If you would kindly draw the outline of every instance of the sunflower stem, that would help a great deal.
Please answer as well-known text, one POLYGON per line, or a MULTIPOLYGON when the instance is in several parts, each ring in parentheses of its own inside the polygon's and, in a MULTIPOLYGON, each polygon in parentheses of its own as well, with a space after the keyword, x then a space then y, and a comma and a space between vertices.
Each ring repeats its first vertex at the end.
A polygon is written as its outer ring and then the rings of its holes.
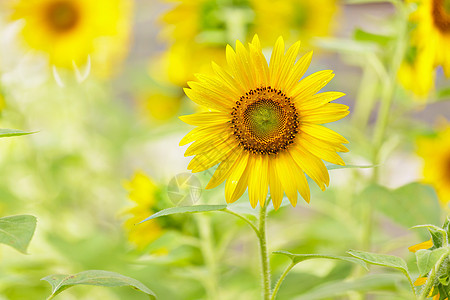
POLYGON ((259 236, 258 234, 261 255, 262 275, 263 283, 262 281, 263 287, 263 300, 270 300, 271 296, 271 289, 270 266, 267 245, 266 227, 267 207, 270 199, 265 202, 265 204, 260 208, 259 225, 259 236))
POLYGON ((272 293, 271 300, 275 300, 279 289, 280 288, 282 283, 287 275, 290 271, 296 264, 293 260, 287 267, 278 280, 274 289, 272 293))
POLYGON ((418 298, 418 300, 424 300, 428 298, 431 290, 435 282, 436 278, 436 274, 440 268, 445 259, 449 256, 449 252, 448 251, 442 255, 433 268, 429 274, 425 286, 422 290, 418 298))

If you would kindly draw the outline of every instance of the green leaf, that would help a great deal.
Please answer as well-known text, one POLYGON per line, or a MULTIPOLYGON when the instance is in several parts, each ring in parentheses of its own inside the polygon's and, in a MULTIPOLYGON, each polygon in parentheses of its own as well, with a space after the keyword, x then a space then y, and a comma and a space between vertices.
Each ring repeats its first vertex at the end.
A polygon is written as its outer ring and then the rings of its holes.
POLYGON ((345 166, 339 165, 326 165, 326 168, 329 170, 341 169, 356 168, 372 168, 380 166, 378 165, 343 165, 345 166))
POLYGON ((26 254, 27 249, 35 230, 37 221, 35 217, 31 215, 19 215, 15 216, 9 216, 0 218, 0 243, 8 245, 25 254, 26 254))
POLYGON ((421 225, 413 226, 412 229, 421 228, 427 228, 431 235, 434 247, 439 248, 445 246, 447 246, 448 242, 448 239, 447 232, 443 229, 437 226, 430 224, 424 224, 426 225, 421 225))
POLYGON ((368 42, 375 42, 383 46, 386 46, 392 38, 388 36, 371 33, 361 29, 362 28, 357 28, 354 32, 354 37, 356 40, 368 42))
POLYGON ((76 285, 88 285, 97 286, 114 287, 129 286, 150 296, 150 299, 156 299, 156 295, 143 284, 139 281, 114 272, 99 270, 88 270, 90 271, 85 271, 72 275, 66 275, 56 274, 47 276, 41 279, 47 281, 52 287, 52 293, 47 299, 52 299, 57 295, 66 289, 76 285))
POLYGON ((7 137, 18 136, 32 134, 36 132, 28 132, 20 130, 12 129, 0 129, 0 138, 3 137, 7 137))
POLYGON ((437 261, 443 256, 441 255, 448 255, 448 251, 447 248, 440 248, 432 250, 428 250, 422 249, 415 252, 418 267, 421 277, 423 277, 430 272, 432 268, 436 265, 437 261))
POLYGON ((372 185, 368 187, 360 194, 360 198, 372 203, 377 210, 398 224, 408 228, 417 224, 440 222, 441 208, 435 192, 431 187, 418 183, 411 183, 394 190, 377 185, 372 185))
POLYGON ((406 263, 402 258, 395 256, 380 254, 366 252, 354 250, 349 250, 347 253, 366 262, 367 263, 387 267, 394 268, 399 270, 405 274, 409 276, 408 269, 406 263))
POLYGON ((438 279, 441 284, 445 286, 448 286, 450 282, 450 279, 448 274, 444 274, 440 276, 439 277, 438 279))
POLYGON ((349 291, 361 292, 362 293, 384 290, 385 291, 396 291, 398 282, 400 278, 399 276, 391 274, 378 274, 376 275, 369 275, 359 278, 353 280, 345 281, 340 280, 340 281, 322 284, 317 287, 298 297, 294 298, 294 300, 305 300, 328 299, 334 299, 339 296, 348 295, 349 291))
POLYGON ((294 254, 287 251, 275 251, 272 253, 277 254, 281 254, 287 256, 296 264, 306 260, 320 258, 333 259, 345 261, 358 264, 362 266, 366 269, 368 269, 366 263, 360 259, 356 259, 352 257, 344 256, 331 255, 315 254, 294 254))
POLYGON ((228 207, 226 206, 228 205, 195 205, 191 206, 188 206, 174 207, 162 210, 156 213, 142 221, 137 224, 139 224, 149 220, 164 216, 181 213, 197 213, 202 212, 217 211, 221 211, 228 207))

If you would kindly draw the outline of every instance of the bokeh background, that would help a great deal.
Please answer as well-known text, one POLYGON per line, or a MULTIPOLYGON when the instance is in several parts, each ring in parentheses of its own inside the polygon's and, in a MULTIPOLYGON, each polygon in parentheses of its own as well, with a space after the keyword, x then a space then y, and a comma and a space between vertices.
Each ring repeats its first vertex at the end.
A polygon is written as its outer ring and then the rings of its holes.
MULTIPOLYGON (((50 285, 41 278, 54 273, 71 274, 93 269, 113 271, 140 280, 163 299, 256 299, 260 296, 259 255, 255 238, 245 223, 219 212, 200 215, 175 215, 136 225, 140 221, 162 209, 178 205, 169 182, 186 171, 190 158, 184 156, 185 147, 179 147, 178 142, 192 128, 179 120, 178 116, 202 110, 185 96, 182 89, 196 72, 210 72, 210 62, 225 63, 225 44, 234 46, 235 40, 249 41, 258 33, 268 58, 277 37, 282 35, 288 45, 302 39, 302 54, 314 49, 313 61, 307 75, 319 70, 332 69, 337 75, 325 89, 347 93, 341 102, 350 106, 350 116, 330 126, 348 139, 350 152, 342 155, 347 164, 376 167, 332 170, 330 187, 324 193, 311 183, 312 204, 299 203, 296 208, 285 206, 269 216, 269 251, 288 250, 294 253, 317 253, 342 254, 349 249, 362 249, 402 256, 414 267, 414 258, 407 247, 429 238, 425 232, 407 230, 411 226, 427 223, 440 225, 448 209, 446 199, 439 200, 432 182, 425 178, 424 167, 427 154, 420 155, 420 141, 437 135, 450 116, 450 84, 441 67, 432 66, 433 85, 426 92, 414 90, 397 79, 397 68, 391 68, 390 60, 400 39, 404 39, 404 48, 410 48, 409 37, 413 28, 408 23, 408 14, 418 8, 405 3, 321 0, 187 0, 183 1, 81 0, 1 0, 0 8, 0 127, 36 131, 31 135, 0 140, 0 215, 31 214, 38 218, 37 228, 26 256, 6 246, 0 247, 0 299, 44 299, 51 293, 50 285), (380 102, 389 77, 394 78, 393 103, 389 113, 389 122, 379 146, 374 145, 373 129, 377 122, 380 102), (367 218, 373 220, 372 227, 365 226, 367 218)), ((408 283, 399 275, 375 266, 369 273, 342 262, 318 260, 302 263, 291 272, 279 292, 279 299, 409 299, 408 283)), ((131 289, 77 286, 62 293, 60 299, 145 299, 145 295, 131 289)), ((185 203, 225 204, 222 185, 212 190, 201 190, 185 203)), ((271 255, 271 263, 276 279, 288 261, 285 256, 271 255)), ((254 214, 245 195, 234 206, 252 218, 254 214)), ((194 174, 200 188, 206 186, 212 171, 194 174)), ((191 195, 192 188, 185 187, 177 195, 191 195)), ((450 168, 450 157, 440 162, 450 168)), ((450 147, 449 141, 436 147, 450 147)))

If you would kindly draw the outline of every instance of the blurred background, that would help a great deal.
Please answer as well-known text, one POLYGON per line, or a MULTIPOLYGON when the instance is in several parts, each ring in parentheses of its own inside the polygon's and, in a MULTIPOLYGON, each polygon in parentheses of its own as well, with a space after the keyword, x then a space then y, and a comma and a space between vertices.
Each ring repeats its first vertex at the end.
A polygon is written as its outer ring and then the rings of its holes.
MULTIPOLYGON (((431 63, 429 73, 414 83, 415 56, 409 61, 415 31, 410 16, 421 5, 398 1, 371 3, 330 0, 184 0, 180 1, 84 0, 1 0, 0 6, 0 127, 36 131, 33 135, 0 140, 0 215, 31 214, 38 218, 37 229, 25 256, 6 246, 0 247, 0 299, 44 299, 50 294, 51 286, 40 278, 56 273, 71 274, 93 269, 113 271, 140 280, 162 299, 256 299, 260 296, 259 259, 256 240, 245 223, 221 212, 198 215, 174 215, 134 225, 157 211, 184 203, 224 204, 224 185, 212 190, 203 190, 212 174, 209 170, 190 177, 186 168, 190 159, 177 143, 192 128, 179 120, 178 116, 202 110, 185 96, 182 89, 196 72, 210 72, 210 61, 225 64, 225 45, 235 45, 236 39, 249 42, 255 33, 259 35, 268 59, 278 36, 283 35, 288 46, 301 39, 303 53, 314 49, 313 61, 306 75, 325 69, 335 70, 336 77, 325 89, 347 93, 341 102, 349 105, 351 113, 346 119, 329 125, 348 139, 350 152, 342 155, 348 165, 376 165, 376 168, 331 170, 331 186, 323 193, 311 182, 311 204, 301 203, 295 208, 287 206, 269 214, 269 251, 286 250, 295 253, 315 253, 342 254, 349 249, 362 249, 402 256, 414 267, 414 256, 407 251, 409 246, 428 239, 425 232, 407 230, 411 226, 427 223, 440 225, 448 209, 445 188, 450 186, 450 180, 435 185, 426 170, 427 149, 449 149, 436 164, 450 168, 450 142, 430 145, 450 118, 450 84, 441 66, 431 63), (372 139, 380 104, 386 92, 386 86, 393 86, 389 122, 378 143, 372 139), (400 42, 404 53, 401 65, 393 68, 391 60, 400 42), (190 187, 180 191, 178 183, 187 181, 200 189, 194 196, 190 187), (369 216, 373 225, 366 226, 369 216)), ((408 283, 398 274, 378 275, 389 271, 374 267, 369 274, 343 262, 318 260, 302 263, 289 274, 279 293, 279 299, 409 299, 408 283)), ((131 289, 76 286, 59 295, 60 299, 144 299, 145 295, 131 289)), ((276 279, 289 259, 272 254, 271 262, 276 279)), ((245 195, 234 205, 251 219, 255 216, 245 195)))

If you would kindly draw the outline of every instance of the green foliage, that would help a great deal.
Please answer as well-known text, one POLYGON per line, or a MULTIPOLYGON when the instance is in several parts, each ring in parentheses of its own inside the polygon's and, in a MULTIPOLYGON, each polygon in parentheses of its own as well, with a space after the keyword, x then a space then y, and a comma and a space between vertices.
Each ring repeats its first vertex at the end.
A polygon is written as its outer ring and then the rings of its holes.
POLYGON ((226 209, 228 205, 194 205, 192 206, 188 206, 174 207, 162 210, 156 213, 140 222, 141 223, 163 216, 166 216, 174 214, 185 213, 196 213, 203 212, 218 211, 222 211, 226 209))
POLYGON ((400 279, 399 276, 391 274, 378 274, 376 275, 369 275, 355 279, 346 281, 341 280, 329 283, 323 284, 298 297, 294 298, 294 300, 304 300, 327 299, 333 299, 334 297, 347 295, 351 291, 365 293, 363 292, 382 291, 397 291, 397 283, 400 279))
POLYGON ((25 254, 27 250, 29 244, 33 236, 36 226, 37 221, 35 217, 30 215, 18 215, 16 216, 9 216, 0 218, 0 243, 8 245, 25 254))
POLYGON ((281 254, 289 257, 292 261, 292 262, 296 264, 306 260, 319 258, 332 259, 338 260, 345 261, 358 264, 367 269, 367 266, 365 262, 361 260, 346 256, 331 255, 315 254, 295 254, 285 251, 275 251, 272 253, 277 254, 281 254))
POLYGON ((72 275, 64 275, 60 274, 50 275, 41 279, 47 281, 52 287, 52 293, 47 299, 52 299, 61 292, 75 285, 88 285, 97 286, 114 287, 129 286, 150 296, 150 299, 156 299, 155 294, 143 284, 135 279, 113 272, 98 270, 88 270, 90 271, 85 271, 72 275))
POLYGON ((437 249, 431 250, 427 250, 423 249, 416 251, 416 255, 417 263, 420 275, 422 277, 429 273, 436 264, 442 257, 443 255, 447 255, 448 257, 448 249, 446 248, 439 248, 437 249))
POLYGON ((344 169, 367 168, 371 168, 378 167, 378 165, 354 165, 348 164, 343 166, 341 165, 326 165, 326 168, 329 170, 344 169))
POLYGON ((9 137, 25 135, 32 134, 36 132, 29 132, 20 130, 12 129, 0 129, 0 138, 5 137, 9 137))
POLYGON ((427 224, 423 225, 419 225, 411 227, 414 229, 419 228, 427 228, 431 236, 434 248, 438 248, 440 247, 447 246, 448 244, 448 238, 447 231, 437 226, 430 224, 427 224))
POLYGON ((386 46, 392 39, 391 37, 384 35, 377 34, 368 32, 360 28, 357 28, 354 32, 354 36, 355 40, 366 42, 374 42, 382 46, 386 46))
POLYGON ((400 271, 409 277, 408 267, 405 261, 401 258, 396 256, 380 254, 365 252, 363 251, 349 250, 348 253, 353 256, 362 260, 367 263, 396 269, 400 271))
POLYGON ((438 199, 433 189, 428 186, 418 183, 411 183, 394 190, 377 185, 372 185, 366 188, 362 193, 360 197, 366 201, 371 201, 375 208, 395 222, 408 228, 421 223, 432 223, 439 222, 441 211, 438 199), (414 199, 420 199, 420 201, 414 201, 414 199))

